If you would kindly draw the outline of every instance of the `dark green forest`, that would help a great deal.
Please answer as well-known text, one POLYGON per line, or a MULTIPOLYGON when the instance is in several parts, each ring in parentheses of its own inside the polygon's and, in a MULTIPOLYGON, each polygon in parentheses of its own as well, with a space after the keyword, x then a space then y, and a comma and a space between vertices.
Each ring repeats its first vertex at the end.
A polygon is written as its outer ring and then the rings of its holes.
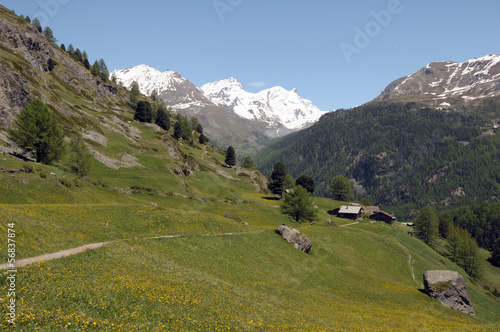
POLYGON ((481 107, 452 109, 434 109, 415 103, 395 103, 383 102, 367 104, 350 110, 340 110, 326 114, 314 126, 274 142, 258 155, 257 167, 266 175, 276 162, 282 162, 287 166, 290 174, 295 177, 303 173, 311 175, 317 184, 316 196, 329 196, 328 186, 335 176, 344 175, 353 182, 356 199, 368 198, 376 204, 393 213, 401 220, 413 218, 421 207, 433 204, 439 209, 463 206, 497 199, 500 193, 500 138, 493 124, 500 116, 500 109, 497 102, 487 101, 481 107))

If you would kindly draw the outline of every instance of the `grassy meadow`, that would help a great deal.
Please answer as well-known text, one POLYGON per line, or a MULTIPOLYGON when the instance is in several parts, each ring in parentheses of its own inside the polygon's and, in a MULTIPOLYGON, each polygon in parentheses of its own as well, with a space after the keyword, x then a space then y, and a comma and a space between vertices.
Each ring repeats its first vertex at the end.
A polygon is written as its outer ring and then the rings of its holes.
MULTIPOLYGON (((21 331, 336 331, 492 331, 500 329, 500 304, 480 283, 466 279, 477 316, 473 318, 444 307, 421 292, 423 272, 430 269, 456 269, 466 276, 462 270, 416 239, 409 237, 404 226, 391 226, 367 221, 341 228, 352 221, 330 217, 326 212, 344 203, 317 197, 318 221, 312 224, 297 224, 279 213, 279 202, 256 190, 254 181, 237 170, 220 167, 225 156, 206 147, 178 145, 184 155, 193 157, 201 166, 192 176, 177 176, 171 169, 181 161, 170 158, 158 134, 141 127, 143 148, 130 144, 124 136, 100 151, 112 156, 129 150, 142 166, 113 170, 95 161, 92 177, 74 185, 72 175, 59 168, 24 162, 7 157, 0 158, 0 208, 1 218, 0 233, 7 234, 7 223, 15 223, 17 259, 26 258, 98 242, 111 241, 106 247, 65 258, 21 267, 16 281, 17 329, 21 331), (314 244, 309 256, 295 249, 273 232, 282 223, 301 230, 314 244)), ((498 278, 499 272, 489 267, 482 285, 498 278)), ((7 283, 2 283, 0 299, 3 308, 7 303, 7 283)), ((5 262, 7 258, 6 241, 1 241, 0 255, 5 262)), ((7 315, 3 311, 0 315, 3 328, 9 328, 7 315)))

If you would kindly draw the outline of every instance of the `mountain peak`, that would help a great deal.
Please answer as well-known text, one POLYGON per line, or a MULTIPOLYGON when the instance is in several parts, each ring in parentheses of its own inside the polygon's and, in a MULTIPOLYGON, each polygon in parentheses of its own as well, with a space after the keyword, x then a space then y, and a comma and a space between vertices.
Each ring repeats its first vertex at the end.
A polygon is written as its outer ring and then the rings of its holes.
POLYGON ((214 103, 231 107, 236 114, 243 118, 267 123, 271 126, 280 123, 289 129, 296 130, 304 128, 314 123, 320 118, 323 113, 308 100, 302 99, 298 94, 297 90, 288 91, 282 87, 278 86, 263 90, 257 93, 252 93, 245 91, 242 85, 234 78, 224 80, 205 84, 201 89, 206 96, 214 103))
POLYGON ((462 63, 448 61, 438 62, 434 62, 429 64, 415 73, 392 82, 376 100, 382 100, 405 97, 421 98, 421 97, 438 99, 442 101, 449 97, 460 97, 465 100, 475 100, 480 98, 500 96, 500 55, 491 54, 483 57, 471 59, 462 63))

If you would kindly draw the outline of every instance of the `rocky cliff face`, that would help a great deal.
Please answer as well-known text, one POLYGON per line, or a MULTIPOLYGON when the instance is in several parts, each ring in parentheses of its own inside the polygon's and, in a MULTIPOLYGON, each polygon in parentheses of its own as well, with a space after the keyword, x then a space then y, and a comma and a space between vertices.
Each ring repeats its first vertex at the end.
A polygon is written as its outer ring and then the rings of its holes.
POLYGON ((106 97, 116 96, 118 92, 117 88, 109 84, 105 84, 99 79, 93 76, 83 65, 72 58, 64 51, 44 37, 36 28, 18 17, 0 5, 0 128, 7 128, 11 126, 14 118, 27 104, 32 99, 38 98, 45 102, 50 104, 61 113, 67 115, 75 115, 71 104, 64 102, 60 92, 70 92, 74 94, 84 94, 92 101, 102 101, 106 97), (49 57, 53 59, 57 64, 52 72, 49 71, 48 64, 49 57))

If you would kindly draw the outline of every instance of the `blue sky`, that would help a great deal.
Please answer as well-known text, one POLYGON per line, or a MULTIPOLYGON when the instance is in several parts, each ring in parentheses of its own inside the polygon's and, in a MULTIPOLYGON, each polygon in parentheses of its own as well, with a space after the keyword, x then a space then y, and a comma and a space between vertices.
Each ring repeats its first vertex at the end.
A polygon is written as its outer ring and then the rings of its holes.
POLYGON ((310 100, 324 111, 355 106, 372 100, 393 80, 411 74, 430 62, 447 60, 461 62, 476 57, 500 53, 500 0, 465 1, 461 0, 375 0, 345 1, 323 0, 165 0, 161 1, 99 0, 1 0, 1 4, 19 14, 39 17, 42 24, 50 26, 60 43, 71 44, 88 53, 90 60, 103 57, 110 69, 121 69, 145 63, 160 70, 175 70, 198 86, 216 80, 235 77, 251 92, 278 85, 290 90, 296 88, 302 97, 310 100))

